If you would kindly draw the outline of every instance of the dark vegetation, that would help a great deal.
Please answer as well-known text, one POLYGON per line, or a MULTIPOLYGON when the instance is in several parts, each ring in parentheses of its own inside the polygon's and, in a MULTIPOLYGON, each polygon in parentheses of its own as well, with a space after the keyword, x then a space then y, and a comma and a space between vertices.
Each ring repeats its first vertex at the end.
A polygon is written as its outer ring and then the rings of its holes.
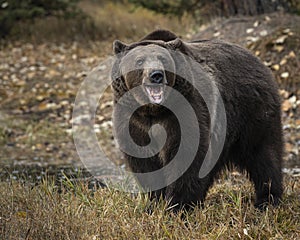
POLYGON ((80 1, 78 0, 46 0, 42 1, 36 0, 9 0, 7 1, 2 1, 0 11, 0 21, 1 33, 0 37, 4 37, 12 31, 13 31, 16 23, 22 21, 27 21, 32 23, 36 19, 48 17, 69 18, 75 18, 80 13, 82 13, 76 4, 80 1))
POLYGON ((144 7, 153 11, 160 13, 172 15, 180 17, 184 16, 186 14, 190 14, 199 21, 208 20, 205 18, 209 17, 209 18, 221 16, 225 17, 241 15, 239 16, 254 16, 260 14, 269 13, 277 11, 297 12, 299 13, 300 8, 299 2, 295 0, 264 0, 262 1, 252 0, 189 0, 185 1, 181 0, 173 0, 161 1, 157 0, 153 1, 141 0, 128 0, 138 6, 144 7))

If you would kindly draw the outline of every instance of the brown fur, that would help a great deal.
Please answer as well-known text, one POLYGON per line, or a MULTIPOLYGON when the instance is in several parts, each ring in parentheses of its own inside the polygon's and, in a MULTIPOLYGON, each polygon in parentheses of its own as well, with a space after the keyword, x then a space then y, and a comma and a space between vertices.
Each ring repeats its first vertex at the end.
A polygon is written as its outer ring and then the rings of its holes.
MULTIPOLYGON (((116 41, 114 45, 115 52, 118 56, 113 67, 112 73, 115 102, 128 90, 131 83, 141 84, 141 76, 143 69, 124 76, 121 71, 124 58, 136 48, 146 49, 154 45, 168 50, 173 50, 189 56, 201 64, 201 69, 190 69, 188 63, 181 59, 174 59, 175 73, 184 71, 192 78, 192 82, 201 81, 201 76, 194 73, 201 70, 208 74, 211 78, 218 85, 225 107, 227 119, 227 131, 225 145, 219 160, 211 172, 205 178, 199 179, 198 174, 208 147, 210 120, 207 108, 200 94, 186 81, 178 76, 169 75, 171 86, 182 93, 194 108, 198 119, 196 123, 200 128, 201 138, 197 154, 192 164, 184 174, 176 182, 152 194, 156 196, 161 196, 170 201, 171 205, 185 206, 203 202, 208 191, 219 171, 227 165, 233 164, 243 171, 245 170, 255 185, 256 195, 256 207, 263 207, 267 203, 278 204, 282 194, 282 176, 281 169, 283 145, 281 121, 280 102, 276 85, 270 71, 252 54, 239 46, 219 41, 208 41, 184 42, 176 38, 176 34, 161 30, 149 34, 139 42, 128 45, 116 41)), ((150 158, 135 158, 125 154, 129 165, 134 172, 147 172, 157 170, 170 162, 176 153, 180 140, 180 126, 174 114, 164 107, 150 104, 139 108, 131 118, 130 124, 131 136, 138 145, 146 146, 150 141, 148 131, 153 124, 160 123, 166 130, 168 135, 167 142, 161 152, 150 158)), ((115 131, 122 145, 122 131, 124 127, 122 119, 126 118, 126 110, 115 113, 114 120, 115 131)), ((140 184, 147 189, 147 180, 140 184)), ((184 111, 185 106, 175 106, 184 111)), ((173 173, 167 173, 163 178, 167 178, 173 173)), ((171 94, 167 101, 172 101, 171 94)), ((148 58, 151 54, 143 57, 148 58)))

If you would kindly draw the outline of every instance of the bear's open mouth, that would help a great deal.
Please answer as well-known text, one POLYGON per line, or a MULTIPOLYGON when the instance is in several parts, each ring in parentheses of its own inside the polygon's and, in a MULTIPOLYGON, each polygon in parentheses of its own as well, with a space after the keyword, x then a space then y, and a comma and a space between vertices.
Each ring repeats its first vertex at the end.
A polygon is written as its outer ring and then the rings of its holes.
POLYGON ((151 103, 159 104, 163 101, 164 97, 164 91, 165 85, 163 84, 145 84, 144 86, 148 95, 149 99, 150 99, 151 103))

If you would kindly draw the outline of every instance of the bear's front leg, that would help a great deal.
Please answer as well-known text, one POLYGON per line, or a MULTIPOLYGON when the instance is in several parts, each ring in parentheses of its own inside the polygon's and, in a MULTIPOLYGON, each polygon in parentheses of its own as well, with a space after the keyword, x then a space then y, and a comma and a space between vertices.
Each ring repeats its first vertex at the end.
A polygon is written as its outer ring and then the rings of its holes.
MULTIPOLYGON (((206 154, 208 147, 208 139, 205 131, 203 130, 201 139, 199 139, 199 144, 195 146, 190 138, 183 138, 174 131, 162 152, 161 152, 160 156, 164 164, 166 183, 165 199, 174 212, 182 208, 187 209, 195 205, 202 204, 206 196, 208 189, 212 185, 214 177, 214 173, 209 173, 205 178, 199 178, 199 171, 206 154), (171 169, 167 167, 171 165, 171 169)), ((191 131, 196 128, 190 127, 191 131)), ((193 137, 192 133, 187 135, 193 137)))
POLYGON ((192 170, 187 172, 181 177, 176 181, 167 187, 165 197, 171 209, 176 212, 181 209, 187 210, 192 207, 198 205, 203 205, 207 192, 209 188, 213 182, 213 178, 209 175, 202 179, 198 178, 198 173, 192 170))
POLYGON ((156 155, 152 157, 143 159, 144 158, 136 158, 125 154, 127 161, 128 164, 130 168, 133 173, 139 173, 135 175, 136 179, 138 183, 144 192, 148 192, 150 199, 158 199, 162 196, 164 196, 165 188, 155 190, 151 189, 153 188, 153 181, 159 181, 159 185, 163 186, 165 185, 164 181, 165 181, 164 177, 162 174, 154 180, 150 173, 150 175, 146 174, 147 173, 153 172, 158 170, 162 167, 159 159, 157 155, 156 155), (146 173, 144 174, 140 174, 141 173, 146 173))

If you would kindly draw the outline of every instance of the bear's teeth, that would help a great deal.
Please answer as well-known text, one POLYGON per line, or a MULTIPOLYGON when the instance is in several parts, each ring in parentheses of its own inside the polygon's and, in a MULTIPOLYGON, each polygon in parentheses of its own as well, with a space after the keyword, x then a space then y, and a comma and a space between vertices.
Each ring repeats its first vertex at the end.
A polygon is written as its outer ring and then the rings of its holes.
POLYGON ((148 86, 150 85, 146 86, 146 89, 149 96, 149 98, 151 101, 152 102, 158 104, 162 102, 163 98, 163 86, 148 86))

